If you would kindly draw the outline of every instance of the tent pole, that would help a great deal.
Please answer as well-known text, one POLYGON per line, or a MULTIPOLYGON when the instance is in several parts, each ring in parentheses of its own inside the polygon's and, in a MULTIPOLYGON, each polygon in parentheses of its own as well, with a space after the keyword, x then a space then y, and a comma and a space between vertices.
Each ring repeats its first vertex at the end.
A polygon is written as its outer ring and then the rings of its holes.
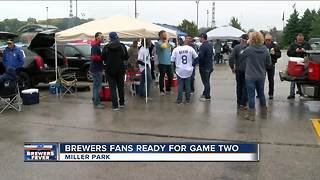
POLYGON ((56 84, 55 89, 56 87, 56 94, 58 98, 58 92, 59 90, 57 85, 58 77, 58 68, 57 70, 58 66, 57 60, 58 62, 57 58, 58 60, 57 55, 57 42, 55 37, 55 70, 56 80, 56 84))
MULTIPOLYGON (((147 104, 148 102, 148 95, 147 92, 148 94, 147 89, 147 64, 146 60, 148 59, 145 59, 145 100, 147 104)), ((144 36, 144 46, 147 50, 146 43, 146 39, 144 36)), ((149 54, 149 51, 148 52, 149 54)))

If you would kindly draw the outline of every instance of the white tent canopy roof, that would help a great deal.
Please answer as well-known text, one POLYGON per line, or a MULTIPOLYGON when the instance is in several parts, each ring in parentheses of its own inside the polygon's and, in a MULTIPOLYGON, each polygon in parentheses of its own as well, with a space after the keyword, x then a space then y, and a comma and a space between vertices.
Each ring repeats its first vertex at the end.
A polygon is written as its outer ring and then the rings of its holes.
POLYGON ((176 38, 176 32, 172 30, 147 22, 130 17, 126 16, 112 16, 114 17, 100 19, 88 22, 72 28, 56 33, 56 37, 58 41, 68 41, 89 39, 93 39, 96 32, 102 32, 103 35, 106 36, 111 32, 116 32, 120 38, 158 38, 158 31, 165 30, 168 34, 169 38, 176 38))
POLYGON ((238 29, 231 26, 221 26, 223 27, 219 27, 208 32, 207 31, 208 40, 214 40, 218 39, 223 40, 228 40, 228 39, 232 40, 236 40, 240 39, 241 35, 246 33, 238 29))

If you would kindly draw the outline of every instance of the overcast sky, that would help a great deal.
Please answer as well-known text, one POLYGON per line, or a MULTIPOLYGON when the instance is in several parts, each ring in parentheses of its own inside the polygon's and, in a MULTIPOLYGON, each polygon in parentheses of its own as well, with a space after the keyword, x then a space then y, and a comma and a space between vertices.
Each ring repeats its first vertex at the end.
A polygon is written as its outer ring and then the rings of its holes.
MULTIPOLYGON (((292 7, 296 2, 296 8, 302 16, 305 9, 319 9, 320 5, 319 1, 244 1, 215 1, 216 5, 216 26, 220 26, 228 24, 232 16, 238 17, 243 27, 247 30, 251 28, 258 30, 262 29, 266 30, 274 26, 278 29, 282 29, 282 15, 284 11, 286 20, 293 11, 292 7)), ((137 0, 137 7, 139 15, 137 18, 151 22, 164 23, 178 25, 184 19, 190 20, 196 22, 196 5, 195 1, 141 1, 137 0)), ((60 18, 69 16, 69 0, 61 1, 4 1, 0 0, 0 21, 9 18, 17 18, 20 20, 26 20, 29 16, 38 19, 46 19, 46 6, 49 10, 49 18, 60 18)), ((96 18, 109 17, 115 15, 123 15, 134 16, 134 1, 78 1, 78 16, 81 18, 96 18)), ((207 27, 207 10, 209 10, 209 26, 211 26, 212 1, 199 1, 199 27, 207 27)), ((75 16, 75 0, 73 1, 73 13, 75 16)))

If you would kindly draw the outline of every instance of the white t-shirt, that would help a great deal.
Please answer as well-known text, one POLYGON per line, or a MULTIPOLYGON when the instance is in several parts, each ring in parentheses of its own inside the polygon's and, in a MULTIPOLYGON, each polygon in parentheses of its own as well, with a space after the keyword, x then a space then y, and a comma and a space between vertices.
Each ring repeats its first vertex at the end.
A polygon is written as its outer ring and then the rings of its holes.
POLYGON ((172 53, 171 60, 173 62, 175 62, 176 68, 176 73, 179 77, 183 78, 187 78, 191 77, 194 68, 192 65, 193 59, 196 59, 198 56, 196 52, 191 46, 185 45, 183 46, 179 46, 174 49, 172 53))
MULTIPOLYGON (((151 65, 150 58, 149 50, 146 48, 142 47, 139 49, 138 56, 138 61, 140 61, 144 63, 146 62, 146 63, 149 67, 150 69, 151 65)), ((140 72, 144 71, 145 67, 139 64, 139 68, 140 72)))

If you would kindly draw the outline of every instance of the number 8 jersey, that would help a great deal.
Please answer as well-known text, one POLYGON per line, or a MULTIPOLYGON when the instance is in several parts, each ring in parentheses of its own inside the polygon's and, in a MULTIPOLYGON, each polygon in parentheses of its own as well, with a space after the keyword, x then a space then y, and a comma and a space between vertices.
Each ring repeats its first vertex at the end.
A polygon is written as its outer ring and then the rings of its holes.
POLYGON ((176 73, 179 77, 183 78, 187 78, 191 77, 193 70, 194 67, 192 65, 193 60, 197 58, 198 56, 196 52, 192 47, 187 45, 182 45, 184 46, 179 46, 174 49, 172 53, 171 60, 171 61, 175 63, 176 67, 176 73))

